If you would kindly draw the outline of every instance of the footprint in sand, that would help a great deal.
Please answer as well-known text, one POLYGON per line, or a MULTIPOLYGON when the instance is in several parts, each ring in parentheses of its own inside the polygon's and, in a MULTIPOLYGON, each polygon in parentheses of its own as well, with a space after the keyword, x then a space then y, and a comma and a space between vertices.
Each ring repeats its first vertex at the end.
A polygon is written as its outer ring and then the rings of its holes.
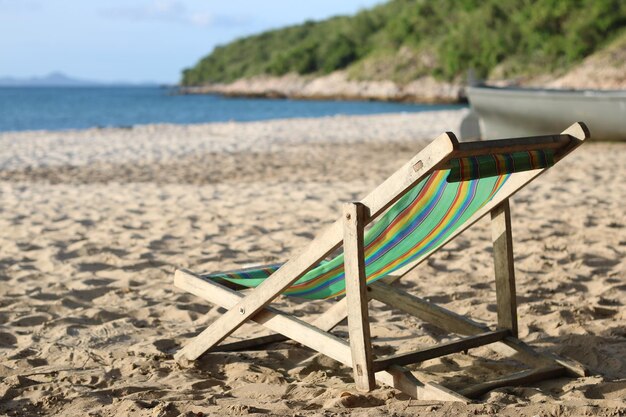
POLYGON ((13 335, 9 333, 4 332, 0 332, 0 348, 9 348, 14 347, 17 343, 17 338, 13 335))
POLYGON ((618 259, 611 259, 596 255, 589 254, 585 254, 583 257, 583 263, 587 266, 595 268, 609 268, 618 264, 622 261, 618 259))
POLYGON ((179 348, 179 347, 173 339, 158 339, 160 340, 156 340, 152 343, 158 351, 169 354, 173 353, 175 350, 179 348))
POLYGON ((140 262, 136 264, 122 267, 124 271, 137 272, 141 271, 145 269, 149 269, 158 268, 164 265, 167 265, 167 263, 158 261, 151 260, 147 260, 149 261, 140 262))
POLYGON ((116 289, 112 287, 99 287, 97 288, 81 290, 75 290, 71 291, 69 295, 73 296, 80 300, 85 301, 91 301, 104 295, 111 291, 116 289))
POLYGON ((29 316, 25 316, 11 323, 16 326, 25 327, 37 326, 43 324, 51 318, 43 315, 33 315, 29 316))
POLYGON ((111 265, 103 263, 98 262, 95 262, 91 263, 82 263, 78 264, 78 268, 80 272, 96 272, 109 269, 114 269, 115 267, 111 265))
POLYGON ((99 278, 101 279, 89 279, 82 281, 84 285, 95 286, 105 286, 111 283, 115 282, 115 280, 111 279, 103 278, 99 278))

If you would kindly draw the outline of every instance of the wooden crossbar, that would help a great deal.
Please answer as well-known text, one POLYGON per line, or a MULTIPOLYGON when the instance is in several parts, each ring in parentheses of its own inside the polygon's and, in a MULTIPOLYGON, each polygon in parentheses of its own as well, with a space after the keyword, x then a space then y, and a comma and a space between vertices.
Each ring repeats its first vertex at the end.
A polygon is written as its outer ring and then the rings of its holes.
POLYGON ((434 346, 413 351, 397 354, 374 360, 374 371, 386 369, 393 364, 400 365, 408 365, 459 352, 496 342, 502 340, 511 333, 507 330, 497 330, 478 334, 473 336, 438 344, 434 346))
POLYGON ((535 150, 562 149, 571 143, 572 139, 577 139, 567 134, 560 134, 558 135, 551 135, 527 137, 493 140, 469 142, 460 142, 453 155, 456 158, 478 156, 492 154, 498 154, 511 153, 519 151, 535 150))

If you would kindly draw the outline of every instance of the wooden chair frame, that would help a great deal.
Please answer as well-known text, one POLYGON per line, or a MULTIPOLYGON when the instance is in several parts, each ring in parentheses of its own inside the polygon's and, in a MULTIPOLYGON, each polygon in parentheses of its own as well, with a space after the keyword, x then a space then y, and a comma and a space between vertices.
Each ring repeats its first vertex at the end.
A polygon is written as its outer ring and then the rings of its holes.
POLYGON ((495 269, 498 324, 494 330, 390 285, 426 259, 406 266, 380 281, 366 286, 363 236, 365 227, 434 170, 445 168, 453 158, 529 150, 554 149, 555 163, 583 143, 590 136, 585 124, 575 123, 559 135, 459 143, 452 133, 445 133, 436 139, 361 201, 344 205, 343 216, 312 241, 304 251, 284 265, 261 284, 246 295, 186 270, 176 270, 175 281, 176 286, 228 310, 174 356, 181 363, 195 360, 209 350, 238 350, 290 339, 352 367, 357 390, 370 392, 375 386, 375 380, 396 388, 417 399, 458 401, 465 402, 497 387, 523 384, 563 375, 576 377, 586 375, 587 371, 581 364, 546 353, 537 352, 517 338, 517 319, 510 212, 508 198, 546 170, 542 169, 518 173, 506 182, 497 195, 445 240, 443 246, 487 214, 491 214, 493 249, 495 269), (512 355, 534 368, 454 392, 402 366, 488 344, 495 350, 508 356, 512 355), (310 323, 268 306, 274 299, 323 259, 344 243, 346 296, 310 323), (368 317, 368 302, 375 299, 445 330, 465 337, 423 349, 381 358, 373 358, 368 317), (278 333, 227 344, 219 344, 249 319, 278 333), (348 317, 349 343, 329 332, 348 317))

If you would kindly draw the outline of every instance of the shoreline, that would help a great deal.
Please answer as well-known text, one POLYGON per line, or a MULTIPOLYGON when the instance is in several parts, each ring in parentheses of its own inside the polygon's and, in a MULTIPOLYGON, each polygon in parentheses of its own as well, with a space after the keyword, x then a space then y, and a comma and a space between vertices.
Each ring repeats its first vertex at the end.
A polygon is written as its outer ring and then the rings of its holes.
POLYGON ((440 81, 430 76, 421 77, 407 84, 399 84, 389 80, 375 81, 362 81, 350 79, 345 71, 337 71, 327 75, 315 77, 290 74, 278 77, 272 76, 257 76, 245 79, 241 79, 228 83, 218 83, 200 86, 179 86, 179 94, 218 94, 229 97, 283 98, 306 100, 349 100, 428 104, 460 104, 467 103, 463 85, 440 81))
POLYGON ((309 143, 321 144, 336 143, 358 143, 412 141, 421 144, 424 138, 432 139, 447 130, 458 131, 467 109, 453 110, 440 110, 409 113, 391 113, 367 115, 341 115, 306 118, 279 119, 243 122, 215 122, 192 124, 156 124, 136 125, 132 128, 93 128, 58 131, 54 130, 39 130, 0 132, 0 170, 54 165, 84 165, 97 162, 142 161, 154 163, 172 160, 186 155, 212 153, 250 151, 274 151, 281 146, 303 146, 309 143))
POLYGON ((468 99, 464 96, 456 98, 448 97, 436 98, 407 94, 390 97, 386 96, 335 93, 321 94, 313 94, 295 93, 271 90, 259 92, 252 90, 248 91, 244 90, 238 90, 232 91, 228 86, 214 85, 206 85, 202 86, 179 86, 176 94, 185 95, 216 95, 234 98, 285 99, 309 101, 348 101, 371 102, 383 102, 407 104, 422 104, 431 105, 442 104, 440 105, 468 104, 468 99))
MULTIPOLYGON (((165 127, 186 127, 227 124, 241 124, 271 122, 282 121, 295 121, 318 120, 350 117, 359 118, 368 118, 386 116, 396 116, 434 112, 467 112, 468 108, 459 103, 458 109, 454 104, 450 104, 451 108, 421 109, 418 111, 402 111, 355 114, 340 113, 334 114, 325 114, 317 116, 300 116, 268 118, 249 120, 225 120, 194 122, 183 122, 179 123, 169 122, 163 122, 141 123, 127 125, 123 124, 117 125, 51 129, 0 130, 0 138, 7 135, 37 133, 45 134, 62 133, 68 133, 86 131, 93 131, 97 132, 102 131, 116 130, 129 131, 137 129, 162 126, 165 127)), ((413 104, 424 104, 424 106, 437 106, 441 104, 430 103, 410 103, 413 104)), ((220 94, 214 93, 206 93, 209 94, 220 94)), ((440 106, 446 106, 445 103, 440 106)))
MULTIPOLYGON (((349 119, 352 118, 357 119, 414 116, 426 113, 439 113, 443 114, 454 113, 463 113, 463 117, 469 108, 460 105, 458 108, 428 109, 417 111, 402 111, 359 114, 349 114, 343 113, 315 116, 307 116, 279 117, 271 119, 247 120, 224 120, 188 123, 172 123, 168 122, 146 123, 140 123, 132 125, 106 126, 96 126, 62 129, 36 129, 14 130, 0 130, 0 140, 3 136, 20 135, 26 135, 39 133, 43 135, 49 134, 91 132, 122 131, 130 131, 138 129, 150 129, 162 127, 167 128, 183 128, 206 127, 224 125, 242 125, 258 123, 305 122, 319 120, 349 119)), ((431 105, 427 103, 421 103, 427 106, 431 105)), ((455 125, 458 124, 455 117, 455 125)))

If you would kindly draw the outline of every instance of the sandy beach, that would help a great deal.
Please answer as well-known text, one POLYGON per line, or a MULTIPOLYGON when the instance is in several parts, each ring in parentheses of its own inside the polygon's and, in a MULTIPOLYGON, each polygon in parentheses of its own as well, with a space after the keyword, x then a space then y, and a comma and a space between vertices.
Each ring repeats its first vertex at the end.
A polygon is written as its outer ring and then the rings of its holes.
MULTIPOLYGON (((180 368, 173 359, 173 353, 224 311, 173 287, 173 271, 180 267, 205 272, 287 260, 339 215, 342 202, 360 199, 435 137, 448 129, 457 132, 465 110, 422 113, 190 125, 148 125, 125 129, 95 129, 57 132, 35 131, 0 134, 0 414, 15 415, 165 416, 192 415, 368 416, 451 415, 557 416, 626 416, 626 143, 588 143, 512 198, 513 226, 521 339, 539 349, 575 359, 590 368, 592 376, 576 379, 560 378, 529 386, 493 390, 473 405, 416 400, 384 385, 366 395, 356 392, 349 369, 292 342, 276 343, 266 350, 206 354, 193 368, 180 368)), ((480 321, 495 323, 495 295, 489 224, 485 218, 402 280, 402 288, 480 321)), ((449 340, 450 335, 380 304, 372 303, 372 333, 376 339, 375 353, 388 354, 449 340)), ((511 370, 515 365, 484 347, 420 364, 420 368, 451 387, 511 370)), ((324 311, 329 303, 279 299, 276 305, 303 317, 324 311)), ((245 325, 229 341, 264 333, 262 327, 245 325)), ((340 325, 335 333, 347 337, 347 326, 340 325)))

